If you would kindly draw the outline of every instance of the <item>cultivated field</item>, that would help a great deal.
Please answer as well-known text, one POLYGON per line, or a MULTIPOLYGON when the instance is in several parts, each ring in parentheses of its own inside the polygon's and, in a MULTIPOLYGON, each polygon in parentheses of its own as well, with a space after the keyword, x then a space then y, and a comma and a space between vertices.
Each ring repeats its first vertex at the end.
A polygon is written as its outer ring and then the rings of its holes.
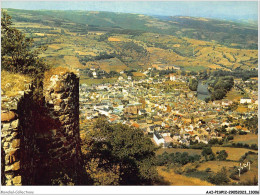
POLYGON ((84 78, 80 78, 80 83, 82 84, 84 83, 90 85, 95 84, 110 83, 114 83, 117 79, 118 78, 114 78, 98 79, 84 78))
MULTIPOLYGON (((3 98, 3 95, 10 97, 11 97, 15 96, 19 94, 19 92, 24 91, 26 88, 26 84, 29 84, 31 81, 33 79, 28 76, 21 74, 15 73, 11 73, 4 70, 2 70, 1 73, 1 89, 3 93, 2 96, 3 98)), ((2 101, 4 101, 3 99, 2 101)))
POLYGON ((157 169, 160 176, 162 176, 165 181, 169 183, 169 185, 180 186, 209 186, 214 185, 206 181, 203 181, 197 178, 188 177, 183 175, 176 174, 173 170, 169 170, 168 172, 162 169, 165 169, 165 167, 158 167, 158 169, 157 169))
POLYGON ((240 100, 243 96, 240 92, 233 88, 232 87, 231 91, 230 91, 226 94, 226 98, 224 98, 235 102, 239 102, 240 100))
POLYGON ((239 166, 239 163, 238 162, 226 161, 207 161, 199 164, 200 166, 196 169, 199 171, 205 171, 205 169, 210 168, 211 170, 212 171, 216 173, 217 172, 221 170, 223 168, 221 167, 231 168, 234 166, 239 166))
POLYGON ((252 161, 253 163, 250 164, 250 171, 249 169, 246 173, 242 174, 241 173, 240 181, 242 182, 246 182, 251 180, 251 182, 254 178, 258 178, 258 155, 248 155, 248 156, 244 162, 252 161))
POLYGON ((258 144, 258 135, 254 134, 250 134, 252 133, 245 135, 236 135, 234 136, 234 140, 232 140, 232 142, 237 143, 250 144, 248 145, 254 144, 258 144))

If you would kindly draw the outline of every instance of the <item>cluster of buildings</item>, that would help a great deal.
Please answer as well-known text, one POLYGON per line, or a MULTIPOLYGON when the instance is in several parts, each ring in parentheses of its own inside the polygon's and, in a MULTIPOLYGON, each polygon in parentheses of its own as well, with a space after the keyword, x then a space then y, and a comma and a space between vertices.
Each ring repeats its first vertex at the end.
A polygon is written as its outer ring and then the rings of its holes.
POLYGON ((207 144, 211 139, 222 139, 224 135, 217 130, 224 126, 229 130, 235 129, 251 132, 247 128, 239 129, 235 123, 229 121, 230 116, 235 120, 245 119, 257 114, 256 107, 256 100, 249 102, 249 100, 241 99, 238 104, 247 102, 248 106, 255 104, 248 112, 241 113, 228 108, 234 102, 226 99, 207 103, 198 99, 195 92, 188 89, 186 81, 188 76, 175 76, 171 75, 161 79, 147 78, 136 81, 131 78, 126 78, 120 77, 114 84, 99 84, 90 86, 85 84, 80 85, 80 113, 81 120, 87 120, 87 123, 92 123, 99 115, 104 115, 110 123, 121 123, 141 129, 145 134, 149 134, 153 140, 158 145, 162 144, 164 148, 179 145, 184 145, 188 146, 192 143, 203 143, 207 144), (172 90, 166 90, 164 86, 171 84, 177 83, 172 90))

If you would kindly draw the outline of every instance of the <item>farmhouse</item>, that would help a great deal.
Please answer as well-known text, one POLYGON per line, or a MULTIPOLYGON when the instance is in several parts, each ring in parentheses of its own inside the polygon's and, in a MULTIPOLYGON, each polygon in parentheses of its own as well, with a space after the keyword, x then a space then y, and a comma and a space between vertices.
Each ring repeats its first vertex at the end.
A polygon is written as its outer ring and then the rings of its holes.
POLYGON ((163 137, 159 132, 155 131, 154 130, 153 138, 157 145, 164 144, 164 138, 163 137))
POLYGON ((251 98, 243 97, 245 98, 241 98, 240 101, 241 104, 249 103, 253 103, 252 102, 251 98))

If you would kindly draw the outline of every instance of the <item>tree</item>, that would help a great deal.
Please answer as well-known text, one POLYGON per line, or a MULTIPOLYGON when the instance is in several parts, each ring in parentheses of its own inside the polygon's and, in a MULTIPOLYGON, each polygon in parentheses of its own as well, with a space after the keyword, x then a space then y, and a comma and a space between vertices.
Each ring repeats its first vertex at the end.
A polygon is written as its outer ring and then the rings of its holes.
POLYGON ((216 154, 218 154, 217 159, 220 161, 225 161, 227 159, 228 155, 228 154, 225 150, 221 150, 221 151, 216 154))
POLYGON ((195 91, 197 90, 198 85, 198 81, 195 79, 193 78, 189 80, 189 86, 190 90, 195 91))
POLYGON ((223 89, 216 89, 212 94, 212 99, 216 100, 220 100, 226 95, 226 91, 223 89))
POLYGON ((121 124, 110 124, 104 119, 100 118, 97 121, 92 131, 89 132, 89 135, 84 146, 89 152, 87 153, 85 158, 87 171, 97 185, 133 185, 150 184, 157 179, 157 172, 155 168, 155 150, 158 148, 151 142, 150 138, 146 137, 141 130, 121 124), (109 174, 110 179, 105 181, 101 179, 109 174))
POLYGON ((215 156, 211 148, 212 147, 204 147, 201 154, 203 155, 201 156, 204 156, 206 161, 209 160, 214 160, 215 158, 215 156))
POLYGON ((208 97, 207 98, 206 96, 205 101, 207 104, 210 100, 210 98, 208 97))
POLYGON ((39 55, 42 51, 46 50, 46 47, 38 48, 34 49, 33 44, 33 39, 29 38, 26 38, 24 34, 12 26, 11 16, 10 16, 4 11, 2 11, 1 24, 1 56, 2 68, 8 71, 19 72, 25 74, 29 74, 33 75, 42 74, 48 67, 44 62, 42 58, 39 57, 39 55))

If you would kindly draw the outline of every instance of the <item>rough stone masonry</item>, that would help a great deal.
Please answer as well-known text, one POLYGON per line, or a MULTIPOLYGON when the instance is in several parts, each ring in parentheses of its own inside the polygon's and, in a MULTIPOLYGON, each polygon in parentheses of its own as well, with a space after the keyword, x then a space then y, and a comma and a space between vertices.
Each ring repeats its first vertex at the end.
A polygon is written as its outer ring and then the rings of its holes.
POLYGON ((2 185, 48 185, 59 184, 55 180, 60 173, 71 179, 69 180, 76 185, 80 170, 81 158, 79 127, 79 77, 75 74, 63 68, 57 68, 45 73, 45 77, 43 83, 43 94, 44 100, 41 105, 37 104, 32 96, 35 89, 31 86, 24 94, 17 97, 11 109, 2 110, 1 115, 1 127, 2 131, 1 136, 2 162, 2 185))

